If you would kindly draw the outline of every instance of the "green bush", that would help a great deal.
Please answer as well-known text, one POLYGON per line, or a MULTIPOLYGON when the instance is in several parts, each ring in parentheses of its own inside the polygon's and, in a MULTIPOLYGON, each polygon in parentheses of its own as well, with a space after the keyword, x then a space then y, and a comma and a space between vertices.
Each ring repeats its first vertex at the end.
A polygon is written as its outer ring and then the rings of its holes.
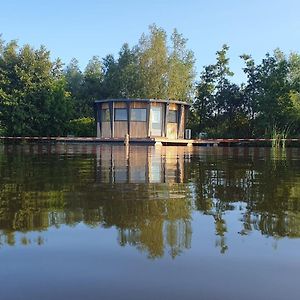
POLYGON ((69 121, 69 135, 72 135, 82 137, 87 137, 96 136, 96 131, 95 118, 85 117, 84 118, 74 119, 69 121))

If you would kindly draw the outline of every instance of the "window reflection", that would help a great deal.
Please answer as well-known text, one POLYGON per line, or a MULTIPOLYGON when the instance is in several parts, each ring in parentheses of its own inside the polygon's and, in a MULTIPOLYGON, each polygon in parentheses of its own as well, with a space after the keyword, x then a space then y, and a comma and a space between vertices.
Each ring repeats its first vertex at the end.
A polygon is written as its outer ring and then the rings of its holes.
POLYGON ((131 111, 131 121, 135 121, 146 122, 146 111, 148 111, 144 108, 132 108, 131 111))
POLYGON ((117 108, 114 110, 115 114, 115 121, 126 121, 128 120, 127 109, 125 108, 117 108))

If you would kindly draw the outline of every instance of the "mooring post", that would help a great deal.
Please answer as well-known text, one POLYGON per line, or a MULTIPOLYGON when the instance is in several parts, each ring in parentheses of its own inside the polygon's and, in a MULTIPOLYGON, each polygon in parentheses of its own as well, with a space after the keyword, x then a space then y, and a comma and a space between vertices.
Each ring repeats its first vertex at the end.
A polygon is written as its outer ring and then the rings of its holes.
POLYGON ((130 137, 128 133, 126 135, 125 133, 124 141, 124 145, 128 146, 129 145, 129 141, 130 137))

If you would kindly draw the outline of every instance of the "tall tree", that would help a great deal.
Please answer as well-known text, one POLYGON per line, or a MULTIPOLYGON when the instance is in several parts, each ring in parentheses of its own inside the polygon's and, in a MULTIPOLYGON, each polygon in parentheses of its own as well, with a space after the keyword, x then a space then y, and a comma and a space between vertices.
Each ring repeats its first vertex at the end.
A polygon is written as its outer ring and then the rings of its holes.
POLYGON ((227 55, 229 48, 227 45, 223 45, 222 49, 216 52, 216 63, 211 65, 206 66, 201 74, 199 83, 197 84, 196 91, 196 97, 194 103, 194 119, 198 121, 198 125, 194 126, 194 129, 201 131, 206 131, 213 135, 219 136, 222 135, 233 135, 240 121, 244 119, 242 108, 243 106, 243 99, 239 86, 230 82, 229 78, 233 75, 229 67, 229 59, 227 55))
POLYGON ((138 46, 138 54, 140 71, 140 75, 142 79, 143 85, 143 91, 141 97, 150 98, 167 98, 167 90, 168 62, 167 37, 165 30, 161 29, 154 24, 149 27, 150 34, 148 35, 143 34, 140 39, 138 46))
POLYGON ((85 117, 92 116, 94 115, 93 106, 94 101, 98 99, 102 98, 102 91, 103 73, 102 64, 98 56, 93 56, 91 60, 89 60, 84 72, 82 97, 81 110, 81 115, 85 117))
POLYGON ((194 79, 195 75, 194 66, 195 61, 193 52, 186 48, 187 41, 175 28, 174 30, 171 39, 172 44, 171 51, 168 58, 168 85, 167 94, 168 98, 172 99, 181 100, 185 101, 192 100, 193 95, 194 83, 194 79))
POLYGON ((143 83, 139 73, 138 59, 136 46, 131 50, 126 42, 122 47, 119 53, 117 72, 118 74, 119 87, 119 91, 118 96, 122 98, 128 98, 141 97, 143 83))
POLYGON ((113 98, 118 97, 120 83, 118 77, 119 79, 118 70, 118 65, 113 55, 110 54, 103 58, 103 68, 104 76, 102 86, 103 98, 113 98))
POLYGON ((289 65, 282 52, 278 50, 275 51, 273 56, 269 54, 263 59, 261 64, 257 65, 255 72, 256 80, 255 84, 257 91, 256 101, 257 111, 258 111, 255 119, 256 135, 269 134, 275 126, 281 129, 287 126, 289 126, 290 118, 292 111, 292 102, 290 98, 291 85, 288 79, 289 69, 289 65))

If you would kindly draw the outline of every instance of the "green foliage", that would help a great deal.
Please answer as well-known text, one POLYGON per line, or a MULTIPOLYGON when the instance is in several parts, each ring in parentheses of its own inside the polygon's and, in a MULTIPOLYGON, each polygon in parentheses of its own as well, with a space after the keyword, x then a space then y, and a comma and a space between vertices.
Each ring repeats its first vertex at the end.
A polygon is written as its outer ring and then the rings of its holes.
POLYGON ((193 118, 198 124, 193 126, 198 132, 205 131, 209 133, 211 137, 269 137, 272 133, 274 128, 289 128, 289 133, 296 134, 299 129, 300 122, 300 98, 299 94, 300 90, 300 60, 299 55, 292 53, 288 58, 278 49, 275 50, 273 55, 267 54, 260 64, 256 65, 250 55, 242 55, 241 57, 245 63, 244 71, 247 77, 247 82, 239 86, 230 82, 229 77, 233 75, 229 68, 229 60, 227 56, 228 47, 225 44, 222 49, 217 52, 216 63, 213 65, 206 66, 201 74, 199 83, 197 85, 195 103, 194 101, 193 118))
POLYGON ((95 128, 95 120, 94 118, 86 117, 82 117, 84 118, 74 119, 69 121, 69 134, 76 136, 83 137, 88 136, 86 137, 91 137, 96 135, 95 128))
POLYGON ((4 130, 6 135, 14 136, 23 135, 60 135, 65 133, 67 121, 69 120, 71 109, 69 98, 69 94, 66 90, 66 84, 61 69, 61 62, 58 60, 51 63, 50 54, 43 46, 38 49, 33 49, 28 44, 19 49, 17 42, 13 41, 4 45, 0 54, 0 92, 1 99, 0 106, 1 110, 0 121, 1 126, 4 130))
POLYGON ((111 55, 107 55, 103 60, 103 66, 104 74, 102 86, 102 98, 150 98, 173 99, 187 101, 192 100, 194 78, 195 74, 194 69, 194 57, 192 51, 186 49, 187 41, 175 29, 171 37, 171 46, 168 45, 167 35, 165 31, 155 25, 149 26, 149 34, 143 34, 140 39, 138 44, 131 49, 126 42, 121 49, 117 60, 111 55))
POLYGON ((173 99, 183 100, 187 101, 192 100, 194 91, 194 80, 195 74, 194 67, 195 61, 193 51, 186 49, 187 41, 175 28, 171 37, 172 46, 171 51, 168 58, 168 87, 167 94, 168 98, 173 99))
POLYGON ((143 34, 139 41, 138 48, 138 56, 140 71, 141 76, 143 84, 142 95, 146 98, 167 98, 167 84, 168 62, 167 37, 166 33, 163 29, 153 25, 149 28, 151 33, 148 35, 143 34))
POLYGON ((193 114, 198 118, 199 122, 198 126, 194 126, 200 131, 205 131, 212 137, 224 136, 229 137, 234 136, 238 130, 242 136, 245 130, 245 109, 243 101, 243 96, 239 86, 230 82, 229 77, 233 76, 233 74, 229 68, 229 60, 227 57, 227 52, 230 48, 226 45, 223 45, 222 49, 216 53, 217 59, 217 64, 206 66, 200 77, 200 81, 197 85, 196 90, 196 95, 193 114))

